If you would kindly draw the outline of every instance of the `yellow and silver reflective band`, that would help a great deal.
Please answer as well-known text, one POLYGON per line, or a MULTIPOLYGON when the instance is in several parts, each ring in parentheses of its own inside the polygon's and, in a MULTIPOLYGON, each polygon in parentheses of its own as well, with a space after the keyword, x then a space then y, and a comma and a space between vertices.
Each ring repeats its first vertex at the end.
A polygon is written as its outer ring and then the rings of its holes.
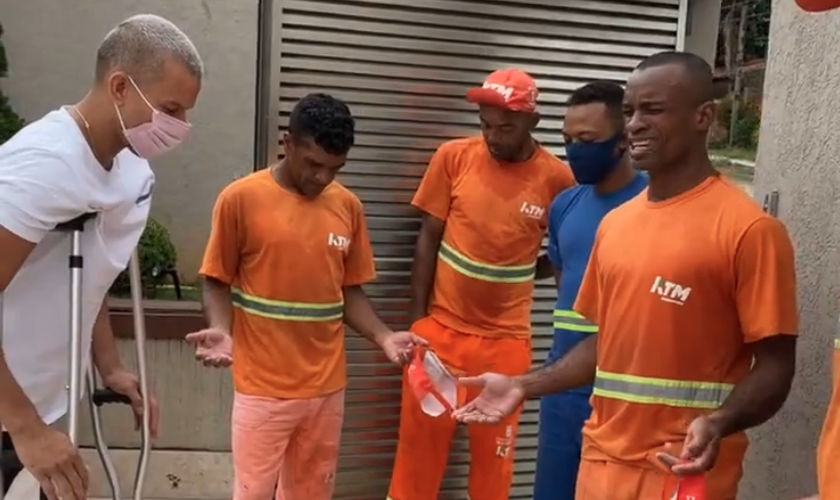
POLYGON ((236 288, 232 288, 232 302, 234 306, 250 314, 273 319, 292 321, 331 321, 343 318, 344 302, 324 303, 303 303, 279 301, 266 299, 247 294, 236 288))
POLYGON ((597 369, 593 394, 600 397, 625 401, 635 403, 687 408, 717 409, 734 389, 734 384, 688 381, 626 375, 607 372, 597 369))
POLYGON ((536 262, 530 264, 514 266, 502 266, 486 264, 474 261, 463 255, 446 243, 442 242, 437 256, 461 274, 483 281, 507 283, 521 283, 533 280, 535 276, 536 262))
POLYGON ((578 313, 572 310, 565 310, 555 309, 553 327, 556 329, 585 333, 598 333, 598 326, 589 321, 578 313))

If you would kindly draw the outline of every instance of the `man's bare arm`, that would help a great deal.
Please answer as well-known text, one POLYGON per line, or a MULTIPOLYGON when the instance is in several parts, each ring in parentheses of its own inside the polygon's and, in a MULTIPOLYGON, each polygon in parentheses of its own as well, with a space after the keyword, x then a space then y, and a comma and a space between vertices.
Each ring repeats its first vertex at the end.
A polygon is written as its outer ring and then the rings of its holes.
POLYGON ((108 301, 106 297, 102 304, 92 329, 92 352, 94 365, 102 378, 106 378, 111 374, 124 369, 116 344, 110 319, 108 301))
POLYGON ((364 337, 381 346, 385 338, 393 332, 384 324, 374 310, 372 304, 361 286, 350 286, 343 289, 344 299, 344 320, 347 325, 364 337))
POLYGON ((420 232, 417 241, 411 275, 411 302, 409 312, 410 324, 428 314, 428 304, 433 285, 438 253, 440 246, 446 222, 428 214, 424 214, 420 232))
POLYGON ((205 318, 210 328, 230 334, 232 330, 232 326, 233 310, 230 285, 211 277, 205 276, 203 280, 202 293, 202 301, 205 318))
POLYGON ((725 436, 757 426, 765 422, 775 415, 785 402, 790 391, 795 372, 796 356, 796 337, 792 335, 779 335, 759 340, 753 344, 755 361, 751 370, 736 386, 718 410, 712 413, 709 418, 716 426, 721 436, 725 436))
MULTIPOLYGON (((1 345, 0 348, 0 405, 0 421, 12 435, 22 432, 29 427, 44 425, 31 401, 27 397, 9 369, 1 345)), ((0 294, 5 291, 36 245, 17 236, 6 229, 0 226, 0 283, 0 294)))
POLYGON ((553 363, 519 376, 514 379, 524 389, 526 399, 569 390, 581 386, 594 383, 596 368, 596 353, 597 339, 595 334, 579 343, 563 357, 553 363))

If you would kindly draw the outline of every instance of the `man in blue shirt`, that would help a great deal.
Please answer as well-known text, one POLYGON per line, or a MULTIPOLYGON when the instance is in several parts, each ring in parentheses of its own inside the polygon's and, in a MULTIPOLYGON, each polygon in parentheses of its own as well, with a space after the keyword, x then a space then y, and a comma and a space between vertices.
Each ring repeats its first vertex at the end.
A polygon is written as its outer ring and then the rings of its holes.
MULTIPOLYGON (((563 130, 567 160, 579 185, 566 190, 555 198, 549 210, 549 256, 555 268, 558 287, 558 295, 554 313, 554 338, 548 361, 552 362, 562 357, 580 341, 597 333, 597 327, 572 310, 591 251, 598 225, 607 213, 642 192, 647 187, 647 176, 633 168, 629 157, 622 110, 624 92, 621 86, 612 82, 598 81, 579 88, 570 96, 563 130)), ((592 388, 588 386, 542 398, 539 421, 539 440, 534 500, 574 500, 575 486, 581 451, 581 430, 591 411, 589 400, 592 388)))

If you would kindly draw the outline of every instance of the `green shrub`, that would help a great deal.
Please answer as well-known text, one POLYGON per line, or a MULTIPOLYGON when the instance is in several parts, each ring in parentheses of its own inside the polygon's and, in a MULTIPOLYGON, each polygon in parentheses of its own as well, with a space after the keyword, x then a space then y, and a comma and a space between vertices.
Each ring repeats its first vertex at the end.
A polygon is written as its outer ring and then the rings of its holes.
POLYGON ((742 101, 738 107, 738 114, 734 129, 731 128, 732 103, 731 96, 718 101, 716 123, 713 128, 717 133, 710 137, 711 147, 724 148, 729 146, 729 134, 731 129, 733 134, 731 146, 735 148, 755 149, 757 145, 760 126, 761 112, 760 103, 753 101, 742 101))
MULTIPOLYGON (((177 253, 167 229, 156 221, 150 218, 146 227, 140 239, 137 247, 140 264, 140 269, 144 295, 148 298, 153 298, 158 288, 170 278, 165 272, 175 268, 177 261, 177 253)), ((130 284, 128 271, 124 270, 117 278, 111 288, 111 294, 118 296, 125 296, 130 295, 130 284)))
MULTIPOLYGON (((7 98, 0 88, 0 144, 4 143, 23 127, 24 121, 14 111, 11 107, 7 98)), ((0 78, 7 76, 8 70, 8 65, 5 48, 0 40, 0 78)), ((2 38, 3 30, 0 24, 0 36, 2 38)))
POLYGON ((761 110, 759 105, 753 102, 745 102, 738 108, 738 118, 735 124, 733 138, 733 146, 742 148, 753 149, 757 146, 757 132, 760 128, 761 110))

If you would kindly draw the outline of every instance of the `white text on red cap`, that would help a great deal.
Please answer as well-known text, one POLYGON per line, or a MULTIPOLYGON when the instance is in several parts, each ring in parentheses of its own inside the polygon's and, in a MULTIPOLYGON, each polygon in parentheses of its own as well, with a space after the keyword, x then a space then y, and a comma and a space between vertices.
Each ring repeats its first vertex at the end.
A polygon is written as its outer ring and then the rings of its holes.
POLYGON ((484 81, 483 88, 490 89, 498 93, 503 96, 506 100, 510 99, 514 91, 514 88, 510 87, 499 84, 487 82, 484 81))

